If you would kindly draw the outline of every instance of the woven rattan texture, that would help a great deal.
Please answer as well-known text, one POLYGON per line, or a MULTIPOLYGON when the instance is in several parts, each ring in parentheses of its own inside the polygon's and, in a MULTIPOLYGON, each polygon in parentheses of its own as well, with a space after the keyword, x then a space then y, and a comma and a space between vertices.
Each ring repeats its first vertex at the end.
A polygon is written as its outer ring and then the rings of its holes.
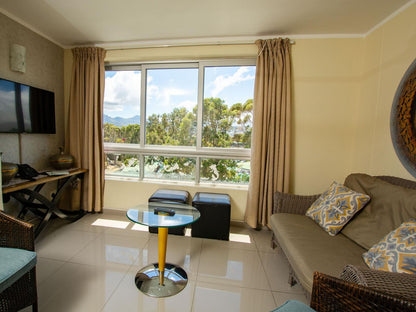
POLYGON ((352 282, 369 287, 375 290, 381 291, 401 298, 405 300, 416 302, 416 275, 412 274, 380 271, 374 270, 367 267, 358 267, 350 265, 347 265, 341 274, 343 280, 352 282))
POLYGON ((390 311, 399 311, 403 312, 412 311, 416 311, 416 306, 414 302, 410 302, 398 297, 379 291, 374 290, 370 288, 336 278, 320 273, 315 273, 311 301, 311 307, 319 312, 332 312, 355 311, 375 311, 379 312, 390 311))
MULTIPOLYGON (((0 311, 17 311, 26 307, 32 305, 34 311, 38 311, 36 280, 36 270, 35 267, 33 269, 23 276, 15 283, 0 294, 0 311)), ((13 218, 1 212, 0 213, 0 247, 19 248, 34 251, 34 234, 32 225, 13 218)))
POLYGON ((277 192, 274 195, 274 202, 273 213, 286 213, 299 214, 304 215, 308 209, 312 204, 321 194, 315 195, 299 195, 277 192))

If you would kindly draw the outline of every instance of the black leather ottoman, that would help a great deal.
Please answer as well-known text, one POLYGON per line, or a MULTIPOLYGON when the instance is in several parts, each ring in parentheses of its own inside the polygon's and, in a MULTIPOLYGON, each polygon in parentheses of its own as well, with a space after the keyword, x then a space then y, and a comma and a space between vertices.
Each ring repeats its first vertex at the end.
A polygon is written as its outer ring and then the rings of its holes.
POLYGON ((229 194, 224 194, 197 192, 193 198, 192 205, 200 211, 201 216, 199 220, 192 224, 192 237, 197 237, 224 240, 229 240, 230 224, 230 213, 231 207, 229 194))
MULTIPOLYGON (((171 202, 187 204, 189 203, 190 195, 187 191, 178 190, 164 189, 158 189, 148 200, 148 202, 171 202)), ((168 229, 168 234, 180 235, 185 236, 185 226, 181 227, 174 227, 168 229)), ((149 233, 158 233, 158 227, 149 227, 149 233)))

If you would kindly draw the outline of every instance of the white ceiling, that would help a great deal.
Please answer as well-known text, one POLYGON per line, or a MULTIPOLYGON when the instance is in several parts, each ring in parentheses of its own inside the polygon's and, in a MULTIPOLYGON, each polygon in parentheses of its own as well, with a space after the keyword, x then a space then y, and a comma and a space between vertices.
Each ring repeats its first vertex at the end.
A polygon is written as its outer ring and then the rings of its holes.
POLYGON ((0 12, 12 18, 65 48, 79 45, 94 44, 103 46, 120 45, 130 42, 138 44, 147 42, 202 41, 230 42, 252 38, 260 38, 278 36, 363 36, 389 17, 416 0, 0 0, 0 12))

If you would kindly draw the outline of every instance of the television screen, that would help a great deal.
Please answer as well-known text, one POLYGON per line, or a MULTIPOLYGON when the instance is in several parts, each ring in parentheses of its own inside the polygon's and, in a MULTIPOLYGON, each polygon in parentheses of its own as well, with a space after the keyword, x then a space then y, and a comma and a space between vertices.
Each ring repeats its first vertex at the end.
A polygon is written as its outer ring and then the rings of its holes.
POLYGON ((0 79, 0 132, 5 133, 15 133, 19 132, 18 120, 16 110, 16 96, 15 83, 10 81, 0 79))
POLYGON ((55 122, 55 105, 54 93, 49 91, 2 79, 0 79, 0 132, 19 133, 39 133, 52 134, 56 133, 55 122))

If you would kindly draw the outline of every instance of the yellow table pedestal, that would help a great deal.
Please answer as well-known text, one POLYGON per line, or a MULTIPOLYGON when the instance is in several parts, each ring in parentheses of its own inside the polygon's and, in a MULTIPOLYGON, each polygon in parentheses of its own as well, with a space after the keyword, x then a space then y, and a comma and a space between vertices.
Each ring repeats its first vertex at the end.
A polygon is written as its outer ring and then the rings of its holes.
POLYGON ((167 244, 168 228, 159 227, 158 231, 158 235, 159 243, 158 247, 159 251, 159 284, 163 286, 164 284, 164 276, 165 266, 166 254, 167 244))
POLYGON ((147 295, 158 298, 167 297, 175 295, 185 288, 188 279, 185 271, 178 266, 166 262, 166 252, 167 246, 168 228, 159 227, 158 231, 159 247, 159 263, 154 263, 143 268, 136 274, 135 283, 138 289, 147 295))

